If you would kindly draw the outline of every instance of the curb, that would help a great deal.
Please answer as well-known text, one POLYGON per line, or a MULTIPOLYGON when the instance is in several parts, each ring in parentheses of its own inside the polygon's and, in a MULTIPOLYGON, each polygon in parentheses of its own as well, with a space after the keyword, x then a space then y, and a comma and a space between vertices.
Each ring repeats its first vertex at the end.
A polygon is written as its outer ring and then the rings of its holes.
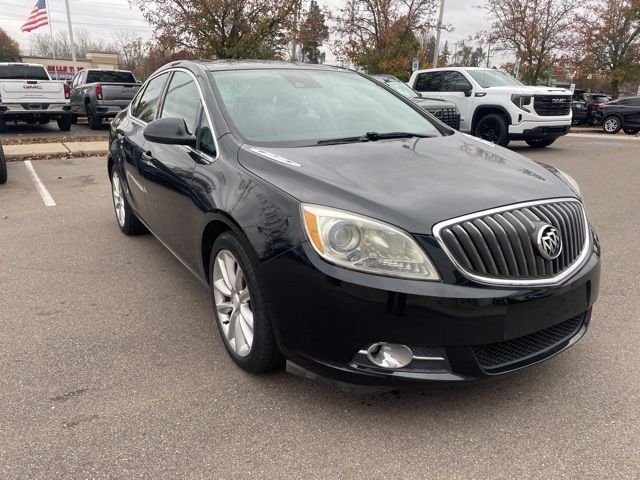
POLYGON ((9 145, 3 146, 6 159, 11 160, 30 158, 63 158, 69 156, 85 156, 90 154, 99 155, 108 153, 108 146, 107 141, 100 142, 76 142, 54 143, 31 144, 9 145))

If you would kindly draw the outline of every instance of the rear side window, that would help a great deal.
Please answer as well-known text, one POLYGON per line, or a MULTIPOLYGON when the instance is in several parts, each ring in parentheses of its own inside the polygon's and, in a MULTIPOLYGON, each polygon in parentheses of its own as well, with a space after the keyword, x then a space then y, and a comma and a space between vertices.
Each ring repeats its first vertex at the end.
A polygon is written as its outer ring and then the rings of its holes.
POLYGON ((122 71, 100 70, 89 70, 87 74, 87 83, 136 83, 135 78, 131 72, 122 71))
POLYGON ((0 66, 0 79, 13 79, 36 80, 50 80, 46 70, 41 66, 17 65, 6 65, 0 66))
POLYGON ((164 73, 155 77, 148 82, 144 91, 136 102, 132 109, 132 115, 142 121, 147 122, 151 122, 155 118, 161 94, 167 77, 167 73, 164 73))
POLYGON ((194 134, 196 129, 201 107, 199 92, 193 78, 187 73, 180 71, 176 71, 173 76, 167 89, 162 110, 161 117, 176 117, 184 119, 189 133, 194 134))
POLYGON ((418 91, 432 92, 443 91, 444 85, 444 72, 426 72, 418 75, 414 88, 418 91))
POLYGON ((443 72, 444 76, 442 84, 443 91, 454 92, 461 92, 472 89, 472 85, 470 83, 462 73, 455 71, 451 71, 447 72, 443 72))

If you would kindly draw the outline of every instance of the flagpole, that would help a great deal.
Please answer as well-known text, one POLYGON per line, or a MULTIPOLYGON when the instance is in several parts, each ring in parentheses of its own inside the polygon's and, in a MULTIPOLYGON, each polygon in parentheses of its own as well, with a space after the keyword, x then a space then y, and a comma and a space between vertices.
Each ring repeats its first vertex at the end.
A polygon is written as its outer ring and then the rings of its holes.
POLYGON ((52 53, 54 65, 54 70, 56 78, 57 81, 59 78, 56 62, 55 49, 55 45, 52 28, 52 21, 50 12, 49 7, 49 0, 45 0, 45 2, 50 33, 51 39, 51 43, 52 53))
POLYGON ((72 26, 71 19, 69 4, 69 0, 65 0, 66 11, 67 19, 69 34, 70 42, 70 46, 72 57, 72 62, 74 70, 74 74, 77 73, 77 62, 75 49, 75 45, 73 35, 73 30, 72 26))

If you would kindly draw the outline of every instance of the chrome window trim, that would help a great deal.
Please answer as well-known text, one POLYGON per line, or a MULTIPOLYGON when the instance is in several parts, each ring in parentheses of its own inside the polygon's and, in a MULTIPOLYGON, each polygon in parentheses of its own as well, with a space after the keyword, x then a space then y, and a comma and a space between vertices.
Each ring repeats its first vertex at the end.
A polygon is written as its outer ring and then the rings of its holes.
MULTIPOLYGON (((160 75, 177 71, 181 71, 186 73, 192 77, 198 90, 199 95, 202 106, 212 131, 216 152, 216 156, 212 157, 201 150, 191 149, 199 155, 204 155, 212 164, 219 156, 220 149, 212 120, 203 95, 202 89, 196 76, 188 69, 180 67, 176 67, 174 68, 166 69, 148 78, 143 86, 144 88, 141 87, 140 92, 146 89, 147 83, 160 75)), ((130 119, 141 126, 145 127, 148 123, 139 119, 132 114, 131 108, 136 98, 135 96, 126 108, 130 119)), ((166 93, 165 91, 161 99, 163 104, 166 93)), ((168 81, 172 81, 170 77, 168 81)), ((140 93, 141 96, 144 93, 140 93)))
POLYGON ((588 258, 591 248, 591 239, 588 221, 584 207, 581 201, 574 197, 563 197, 542 200, 523 202, 495 208, 465 215, 437 223, 433 228, 433 234, 438 241, 439 245, 456 268, 460 272, 466 277, 478 283, 487 285, 512 287, 523 286, 552 286, 559 285, 581 268, 588 258), (580 254, 568 268, 556 276, 543 279, 527 279, 523 280, 494 278, 481 275, 471 272, 461 266, 447 247, 441 236, 442 229, 454 224, 506 211, 533 206, 555 203, 572 202, 578 204, 582 213, 585 229, 585 241, 580 254))

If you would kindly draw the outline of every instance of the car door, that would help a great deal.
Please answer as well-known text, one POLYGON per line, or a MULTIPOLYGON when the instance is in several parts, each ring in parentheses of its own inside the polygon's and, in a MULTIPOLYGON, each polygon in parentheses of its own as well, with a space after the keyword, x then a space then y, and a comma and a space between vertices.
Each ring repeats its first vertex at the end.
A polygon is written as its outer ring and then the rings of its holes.
POLYGON ((142 91, 134 100, 131 106, 130 114, 119 124, 116 133, 116 139, 120 144, 123 159, 124 181, 131 207, 135 210, 146 224, 149 220, 149 213, 147 208, 145 179, 142 171, 151 159, 145 155, 145 147, 146 141, 143 135, 144 129, 148 123, 156 118, 162 92, 169 76, 166 72, 149 80, 142 91))
POLYGON ((632 127, 636 128, 640 127, 640 97, 633 97, 625 99, 626 103, 624 109, 624 127, 632 127))
MULTIPOLYGON (((196 227, 190 226, 199 220, 199 212, 193 200, 193 173, 197 163, 210 163, 213 159, 200 149, 179 145, 171 145, 148 142, 145 145, 145 154, 149 160, 144 167, 145 184, 147 191, 147 200, 150 207, 150 228, 163 242, 169 248, 191 268, 196 269, 194 253, 191 247, 193 243, 192 233, 196 227)), ((158 118, 176 117, 184 120, 189 134, 198 135, 200 118, 203 114, 203 103, 196 78, 187 70, 176 70, 169 81, 158 118)))

